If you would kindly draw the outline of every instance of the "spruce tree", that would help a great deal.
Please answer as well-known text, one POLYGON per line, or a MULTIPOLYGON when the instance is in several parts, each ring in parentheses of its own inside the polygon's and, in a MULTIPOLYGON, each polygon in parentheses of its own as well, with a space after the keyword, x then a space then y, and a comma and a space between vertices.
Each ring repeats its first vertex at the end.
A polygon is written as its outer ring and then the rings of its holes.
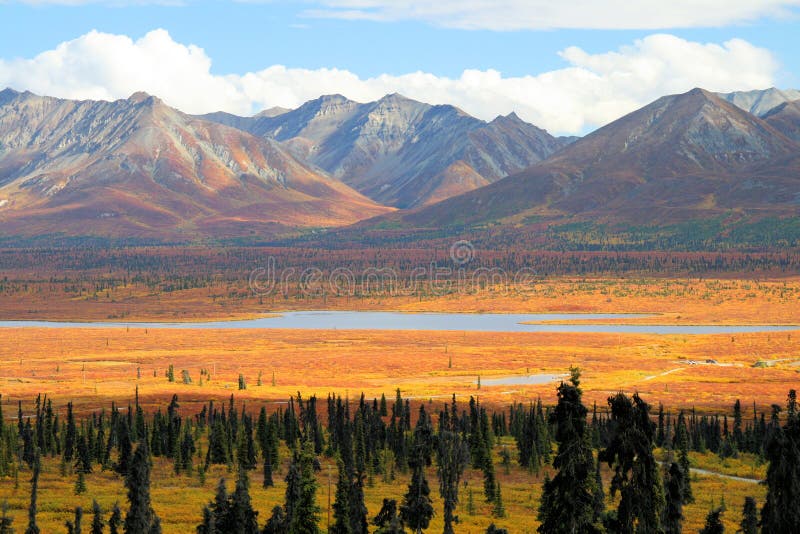
POLYGON ((160 534, 160 522, 151 506, 150 491, 150 461, 147 446, 147 440, 143 439, 137 447, 132 458, 128 474, 125 479, 129 508, 124 521, 124 534, 160 534))
POLYGON ((666 500, 663 519, 662 523, 664 534, 681 534, 682 530, 683 514, 683 491, 684 487, 683 476, 683 471, 677 463, 673 462, 666 474, 665 479, 665 498, 666 500))
POLYGON ((503 502, 502 500, 501 489, 499 482, 496 485, 494 492, 494 498, 493 500, 494 504, 492 512, 492 516, 496 518, 505 518, 506 514, 503 502))
POLYGON ((79 506, 74 509, 74 523, 73 530, 74 534, 82 534, 82 523, 83 511, 82 507, 79 506))
POLYGON ((316 496, 317 484, 313 470, 314 456, 313 451, 314 444, 308 440, 304 442, 302 450, 298 454, 297 458, 299 477, 297 500, 294 504, 291 516, 287 514, 288 526, 288 534, 319 534, 319 509, 316 503, 316 496))
POLYGON ((40 474, 41 464, 40 454, 36 453, 31 481, 31 494, 28 512, 28 524, 24 534, 40 534, 40 530, 36 523, 37 510, 38 482, 40 474))
POLYGON ((336 486, 335 500, 333 506, 333 514, 334 522, 329 529, 330 534, 353 534, 352 529, 350 515, 350 481, 343 462, 340 457, 337 459, 338 479, 336 486))
POLYGON ((741 529, 740 530, 741 534, 758 534, 758 522, 756 502, 753 497, 749 496, 745 498, 743 509, 742 519, 740 525, 741 529))
POLYGON ((439 493, 443 500, 443 506, 444 534, 454 534, 453 523, 455 519, 454 512, 458 502, 458 494, 461 477, 470 459, 470 450, 459 434, 448 431, 441 431, 438 438, 437 472, 439 479, 439 493))
POLYGON ((598 456, 596 463, 595 464, 595 483, 593 505, 593 513, 592 522, 599 525, 602 521, 606 510, 605 497, 601 472, 601 462, 598 456))
POLYGON ((275 506, 272 511, 271 517, 268 520, 261 534, 285 534, 287 531, 286 522, 286 518, 284 514, 284 508, 280 506, 275 506))
MULTIPOLYGON (((213 530, 220 532, 225 532, 231 528, 230 521, 230 499, 227 491, 225 479, 221 478, 217 485, 214 501, 207 506, 212 513, 213 517, 209 525, 213 524, 213 530)), ((204 525, 206 523, 204 518, 204 525)))
POLYGON ((265 449, 263 454, 264 458, 263 471, 263 480, 262 484, 263 488, 268 488, 274 486, 272 471, 272 462, 270 453, 268 449, 265 449))
POLYGON ((216 523, 214 513, 208 505, 203 508, 203 516, 202 523, 196 527, 196 534, 220 534, 216 527, 216 523))
POLYGON ((92 506, 92 510, 93 518, 92 516, 91 534, 103 534, 105 523, 102 510, 100 506, 96 500, 93 500, 92 506))
POLYGON ((555 426, 555 438, 559 448, 552 463, 557 472, 552 479, 545 479, 538 515, 540 523, 538 532, 544 534, 570 534, 579 532, 588 534, 600 532, 595 511, 595 463, 592 453, 589 433, 586 428, 587 410, 582 401, 582 392, 580 388, 580 370, 572 367, 570 381, 561 383, 558 388, 558 402, 550 417, 550 423, 555 426))
POLYGON ((229 508, 230 518, 230 530, 226 531, 232 534, 259 534, 259 530, 257 520, 257 512, 253 510, 249 490, 249 479, 244 465, 240 464, 235 489, 231 499, 231 503, 229 508))
POLYGON ((425 476, 424 467, 424 457, 417 456, 411 461, 412 473, 411 481, 400 508, 400 516, 403 522, 417 534, 421 533, 428 528, 430 521, 434 514, 434 510, 430 496, 430 489, 425 476))
POLYGON ((118 503, 115 503, 112 509, 112 513, 110 517, 108 522, 109 528, 109 534, 120 534, 120 529, 122 525, 122 513, 119 507, 118 503))
POLYGON ((724 534, 724 526, 721 521, 721 515, 724 510, 720 507, 711 510, 706 517, 706 522, 704 528, 699 531, 699 534, 724 534))
POLYGON ((689 435, 685 419, 684 413, 680 412, 677 425, 675 439, 678 451, 678 463, 682 470, 682 484, 683 482, 682 494, 683 504, 688 504, 694 502, 691 486, 691 476, 689 456, 689 435))
POLYGON ((372 521, 372 524, 378 527, 374 534, 405 534, 404 526, 401 518, 398 514, 397 503, 394 499, 383 499, 383 503, 381 509, 372 521))
POLYGON ((661 528, 661 521, 664 505, 664 496, 658 464, 653 453, 655 426, 649 418, 649 406, 635 393, 632 398, 620 393, 608 399, 611 410, 611 434, 608 447, 600 453, 600 458, 614 470, 611 485, 612 496, 618 491, 621 495, 614 529, 623 532, 636 532, 642 534, 658 533, 661 528))
MULTIPOLYGON (((761 512, 761 526, 763 532, 800 532, 800 509, 797 505, 800 500, 800 424, 795 390, 790 390, 788 399, 786 423, 782 429, 777 422, 771 423, 764 455, 769 462, 766 479, 767 491, 766 501, 761 512)), ((777 420, 777 414, 772 418, 777 420)))
POLYGON ((495 498, 495 491, 497 486, 495 476, 494 466, 490 454, 484 457, 482 466, 484 482, 484 495, 487 502, 494 502, 495 498))

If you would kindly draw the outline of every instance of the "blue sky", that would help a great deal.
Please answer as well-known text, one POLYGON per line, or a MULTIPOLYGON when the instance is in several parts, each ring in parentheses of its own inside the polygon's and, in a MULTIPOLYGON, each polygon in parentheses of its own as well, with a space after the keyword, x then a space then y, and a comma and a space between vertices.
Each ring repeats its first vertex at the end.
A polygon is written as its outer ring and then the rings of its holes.
MULTIPOLYGON (((170 5, 137 1, 30 0, 0 2, 0 84, 67 97, 122 97, 135 81, 120 81, 118 74, 107 74, 99 60, 60 74, 69 84, 43 78, 44 66, 35 64, 37 56, 95 31, 136 41, 161 28, 178 47, 201 47, 210 77, 235 76, 234 89, 195 83, 207 93, 217 91, 227 97, 184 99, 154 82, 143 89, 162 94, 167 102, 191 112, 212 111, 214 107, 244 114, 272 105, 293 106, 314 95, 314 90, 340 89, 353 99, 364 99, 393 88, 435 103, 449 98, 482 119, 513 111, 563 133, 582 133, 666 91, 688 89, 695 83, 716 84, 715 90, 750 89, 768 83, 784 87, 800 86, 799 0, 681 0, 668 3, 649 0, 649 13, 613 13, 622 3, 617 0, 595 0, 595 4, 607 4, 598 15, 585 13, 585 0, 563 0, 543 21, 536 18, 545 0, 440 0, 438 13, 424 12, 429 3, 416 0, 224 1, 187 1, 170 5), (620 91, 619 80, 629 76, 631 84, 651 83, 648 66, 642 72, 639 66, 649 61, 660 70, 660 80, 640 93, 633 91, 607 103, 609 112, 592 114, 585 109, 607 92, 620 91), (548 83, 548 73, 557 73, 563 84, 592 83, 592 76, 618 81, 565 103, 556 86, 548 83), (716 78, 688 71, 670 51, 682 49, 686 63, 698 61, 694 50, 704 46, 722 47, 728 56, 710 50, 706 71, 725 70, 716 78), (315 72, 269 78, 269 88, 246 86, 247 73, 257 73, 275 65, 315 72), (546 112, 561 100, 565 116, 581 107, 580 116, 559 122, 546 112), (484 73, 498 71, 501 81, 489 76, 476 82, 463 80, 464 72, 474 70, 484 73), (344 71, 358 80, 332 82, 324 69, 344 71), (655 35, 666 35, 676 39, 647 46, 637 45, 655 35), (437 85, 437 79, 462 80, 460 86, 445 90, 437 85), (620 65, 605 65, 622 55, 635 58, 620 65), (428 74, 427 82, 405 76, 417 72, 428 74), (511 82, 537 76, 535 86, 511 82), (567 75, 572 68, 588 71, 573 79, 567 75), (396 78, 368 84, 362 82, 383 76, 396 78), (732 39, 753 49, 726 46, 732 39), (524 101, 525 91, 544 103, 524 101), (564 50, 580 50, 567 59, 564 50)), ((73 64, 76 53, 81 60, 100 52, 87 47, 80 47, 47 66, 58 72, 73 64)), ((155 72, 143 59, 138 68, 155 72)))

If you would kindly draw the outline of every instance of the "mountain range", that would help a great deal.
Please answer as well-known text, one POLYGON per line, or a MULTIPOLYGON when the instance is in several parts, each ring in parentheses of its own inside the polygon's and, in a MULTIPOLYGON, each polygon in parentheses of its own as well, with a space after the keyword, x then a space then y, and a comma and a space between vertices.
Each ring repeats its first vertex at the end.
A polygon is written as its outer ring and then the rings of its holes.
POLYGON ((197 236, 278 235, 287 229, 341 225, 390 211, 335 179, 302 162, 274 140, 260 138, 235 128, 193 118, 168 106, 155 97, 142 93, 114 102, 61 100, 8 89, 0 92, 0 221, 5 235, 63 234, 174 240, 193 239, 197 236))
POLYGON ((573 138, 555 138, 545 131, 523 121, 515 113, 499 117, 488 123, 473 117, 451 105, 434 106, 409 99, 393 93, 377 101, 361 104, 339 95, 322 96, 290 111, 270 110, 250 118, 218 113, 200 117, 243 129, 258 136, 279 141, 301 160, 310 162, 379 203, 400 208, 411 208, 429 204, 487 185, 545 159, 569 143, 573 138))
POLYGON ((386 236, 407 240, 420 232, 461 233, 480 229, 535 241, 559 228, 592 227, 608 233, 613 228, 658 228, 715 221, 717 234, 709 239, 727 239, 735 226, 766 220, 791 221, 789 244, 800 240, 800 102, 800 92, 776 90, 717 94, 700 89, 663 97, 579 139, 555 137, 512 114, 485 122, 452 106, 423 104, 394 93, 371 103, 357 103, 339 95, 323 96, 292 110, 273 108, 248 118, 219 112, 198 117, 186 115, 143 92, 115 102, 62 100, 8 89, 0 92, 0 237, 61 235, 185 242, 208 238, 272 240, 307 229, 341 227, 335 238, 353 242, 367 235, 378 242, 386 236))
POLYGON ((798 127, 796 105, 783 104, 764 120, 707 91, 695 89, 685 94, 666 96, 587 135, 543 162, 491 185, 419 210, 387 215, 379 223, 385 226, 384 220, 411 228, 484 225, 492 223, 522 224, 526 221, 589 222, 596 224, 666 225, 736 214, 740 217, 800 216, 800 145, 793 139, 798 127))

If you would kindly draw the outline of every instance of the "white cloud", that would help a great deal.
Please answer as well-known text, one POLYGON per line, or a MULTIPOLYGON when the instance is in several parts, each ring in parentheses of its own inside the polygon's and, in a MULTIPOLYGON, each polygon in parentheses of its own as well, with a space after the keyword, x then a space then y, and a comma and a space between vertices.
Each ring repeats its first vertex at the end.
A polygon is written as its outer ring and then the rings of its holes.
POLYGON ((432 104, 453 104, 485 120, 515 110, 522 118, 556 133, 582 133, 615 119, 663 95, 687 91, 697 85, 713 91, 749 90, 773 86, 778 65, 770 52, 737 38, 721 44, 694 43, 668 34, 654 34, 614 51, 594 55, 574 46, 560 52, 565 68, 528 76, 506 77, 496 70, 465 70, 458 78, 449 78, 423 72, 362 78, 347 70, 290 68, 279 65, 243 74, 216 75, 211 73, 211 58, 199 47, 175 42, 165 30, 156 30, 135 41, 126 36, 92 32, 28 59, 0 60, 0 85, 59 97, 105 99, 123 98, 140 89, 159 96, 167 103, 192 114, 221 110, 247 115, 272 106, 295 107, 322 94, 340 93, 357 101, 371 101, 393 91, 432 104))

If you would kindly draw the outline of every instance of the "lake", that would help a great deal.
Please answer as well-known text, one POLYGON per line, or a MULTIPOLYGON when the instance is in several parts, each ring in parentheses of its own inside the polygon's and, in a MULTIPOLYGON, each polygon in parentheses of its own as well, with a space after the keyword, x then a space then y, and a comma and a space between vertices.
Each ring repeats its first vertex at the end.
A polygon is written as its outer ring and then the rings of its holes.
POLYGON ((746 325, 633 325, 611 324, 521 324, 527 322, 616 319, 647 316, 639 314, 576 314, 426 313, 328 311, 299 311, 283 313, 277 316, 232 321, 172 323, 168 322, 81 322, 37 321, 0 321, 0 327, 96 328, 239 329, 392 330, 454 331, 485 332, 550 332, 583 333, 655 334, 689 335, 694 334, 724 334, 800 330, 800 326, 746 325))

